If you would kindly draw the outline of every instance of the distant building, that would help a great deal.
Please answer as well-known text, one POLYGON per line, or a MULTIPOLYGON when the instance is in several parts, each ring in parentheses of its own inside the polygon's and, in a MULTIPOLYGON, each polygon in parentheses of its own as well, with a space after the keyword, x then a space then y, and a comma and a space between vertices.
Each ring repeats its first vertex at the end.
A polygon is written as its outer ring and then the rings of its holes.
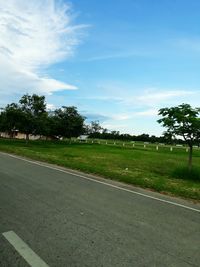
MULTIPOLYGON (((22 139, 26 139, 26 134, 22 133, 17 130, 12 131, 11 133, 5 132, 0 132, 0 137, 3 138, 9 138, 22 139)), ((43 139, 45 138, 39 135, 34 135, 30 134, 29 137, 30 140, 34 140, 43 139)))
POLYGON ((88 139, 88 135, 80 135, 78 138, 78 140, 82 141, 86 141, 88 139))

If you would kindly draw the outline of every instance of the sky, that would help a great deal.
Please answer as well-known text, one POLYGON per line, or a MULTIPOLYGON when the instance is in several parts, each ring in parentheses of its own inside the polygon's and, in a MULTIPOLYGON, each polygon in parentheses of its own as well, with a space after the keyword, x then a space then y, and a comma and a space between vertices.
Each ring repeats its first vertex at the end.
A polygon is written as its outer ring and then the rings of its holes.
POLYGON ((0 0, 0 108, 11 102, 17 102, 23 94, 34 94, 45 95, 48 109, 53 110, 62 106, 76 106, 79 112, 87 118, 86 122, 98 120, 103 127, 109 130, 116 130, 122 133, 137 134, 147 133, 159 136, 164 130, 157 122, 159 109, 163 107, 170 107, 184 103, 188 103, 195 107, 200 107, 200 18, 199 14, 200 6, 200 0, 103 0, 99 1, 89 0, 34 0, 30 1, 18 0, 0 0))

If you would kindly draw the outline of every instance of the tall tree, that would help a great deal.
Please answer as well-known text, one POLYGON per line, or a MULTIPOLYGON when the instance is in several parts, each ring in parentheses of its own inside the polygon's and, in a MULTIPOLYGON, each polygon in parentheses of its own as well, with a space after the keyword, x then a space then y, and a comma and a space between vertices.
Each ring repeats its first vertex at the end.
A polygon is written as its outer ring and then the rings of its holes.
POLYGON ((200 112, 200 108, 193 108, 188 104, 182 104, 180 105, 175 107, 167 108, 163 108, 159 110, 159 114, 163 117, 157 121, 160 123, 165 127, 167 128, 167 129, 166 133, 172 136, 177 137, 175 136, 182 137, 189 146, 189 152, 188 165, 190 170, 192 167, 192 162, 193 146, 195 142, 199 142, 200 134, 200 120, 199 116, 200 112))
POLYGON ((63 106, 62 108, 58 109, 55 110, 53 119, 54 121, 54 134, 58 135, 59 136, 63 136, 69 138, 78 136, 84 132, 84 117, 79 114, 76 107, 73 106, 69 107, 63 106))
POLYGON ((46 121, 47 116, 45 100, 45 96, 39 96, 35 94, 31 95, 26 94, 19 100, 20 106, 20 108, 23 114, 23 118, 20 129, 26 134, 26 138, 28 141, 30 133, 31 134, 42 134, 44 131, 45 119, 46 121))
POLYGON ((91 121, 90 125, 88 125, 87 134, 89 134, 91 138, 101 138, 101 133, 103 129, 100 124, 98 120, 94 121, 91 121))
POLYGON ((18 104, 14 103, 10 103, 12 104, 8 104, 2 111, 0 115, 0 127, 1 131, 5 131, 6 132, 12 137, 13 137, 15 132, 19 130, 23 116, 22 112, 18 104))

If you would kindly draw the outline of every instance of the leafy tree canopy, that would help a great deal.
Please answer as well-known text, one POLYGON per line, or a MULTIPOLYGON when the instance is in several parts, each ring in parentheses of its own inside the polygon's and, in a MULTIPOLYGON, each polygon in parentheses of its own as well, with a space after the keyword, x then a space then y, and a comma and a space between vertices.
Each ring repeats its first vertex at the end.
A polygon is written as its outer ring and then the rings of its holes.
POLYGON ((182 104, 180 105, 175 107, 167 108, 163 108, 159 110, 159 114, 163 117, 157 121, 161 124, 168 129, 167 130, 164 135, 175 136, 180 136, 185 140, 188 145, 190 149, 189 154, 189 168, 191 168, 192 164, 192 151, 194 143, 199 141, 200 135, 200 120, 199 116, 200 112, 200 108, 193 108, 188 104, 182 104))
POLYGON ((76 107, 67 107, 65 106, 50 113, 49 114, 46 110, 45 96, 39 96, 35 94, 31 95, 25 94, 27 95, 22 96, 18 104, 14 103, 7 105, 5 109, 0 113, 0 127, 1 131, 9 132, 9 134, 16 130, 26 134, 26 139, 28 140, 30 134, 39 135, 52 136, 56 135, 66 137, 74 137, 78 136, 83 133, 83 123, 85 118, 81 116, 78 112, 76 107))
POLYGON ((158 122, 162 124, 165 127, 167 127, 167 132, 169 135, 176 136, 180 136, 184 138, 184 139, 188 144, 190 146, 192 145, 194 140, 198 139, 200 136, 200 120, 199 116, 200 112, 200 108, 193 108, 188 104, 182 104, 176 107, 167 108, 163 108, 159 110, 159 116, 160 114, 163 118, 159 119, 158 122))

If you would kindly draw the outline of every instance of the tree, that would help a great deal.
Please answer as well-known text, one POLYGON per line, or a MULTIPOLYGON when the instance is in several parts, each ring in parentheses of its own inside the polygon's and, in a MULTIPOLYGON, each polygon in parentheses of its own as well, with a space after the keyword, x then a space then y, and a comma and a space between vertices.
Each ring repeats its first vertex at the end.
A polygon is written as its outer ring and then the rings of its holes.
POLYGON ((64 106, 61 108, 49 113, 46 110, 45 96, 39 96, 35 94, 31 95, 26 94, 20 99, 18 104, 14 103, 7 105, 5 109, 0 110, 0 130, 4 131, 9 133, 11 137, 14 132, 19 131, 26 134, 26 140, 28 141, 30 134, 36 135, 53 136, 62 136, 70 138, 72 137, 76 137, 83 133, 84 131, 83 123, 85 118, 81 116, 78 112, 76 107, 68 107, 64 106))
POLYGON ((45 96, 40 96, 33 94, 32 96, 28 95, 24 95, 19 101, 19 103, 13 103, 6 106, 3 110, 0 115, 0 127, 2 131, 8 132, 11 137, 13 137, 13 134, 18 131, 22 132, 26 134, 26 140, 30 139, 29 138, 29 134, 43 134, 45 131, 45 123, 48 115, 46 111, 45 96))
POLYGON ((76 107, 73 106, 69 107, 63 106, 62 108, 58 109, 55 110, 53 118, 53 126, 54 130, 53 131, 55 135, 67 137, 67 138, 76 137, 83 133, 84 131, 84 117, 79 114, 76 107))
POLYGON ((175 140, 173 140, 173 134, 170 132, 164 132, 163 134, 163 138, 164 142, 168 144, 172 144, 175 140))
POLYGON ((45 97, 34 94, 31 96, 27 94, 26 93, 19 101, 20 105, 19 105, 23 115, 22 117, 20 130, 26 134, 26 140, 30 139, 29 138, 29 134, 41 134, 45 131, 44 127, 45 125, 45 121, 47 117, 46 106, 45 101, 45 97))
POLYGON ((160 114, 163 118, 159 119, 157 123, 161 123, 164 127, 168 128, 167 129, 166 133, 174 137, 179 136, 177 137, 182 137, 188 145, 189 147, 189 151, 188 166, 191 171, 192 165, 192 160, 193 146, 195 142, 199 142, 200 134, 200 120, 199 116, 200 112, 200 108, 193 108, 188 104, 182 104, 180 105, 175 107, 167 108, 163 108, 159 110, 159 116, 160 114))
POLYGON ((99 121, 91 121, 91 133, 96 134, 96 133, 100 133, 102 129, 102 127, 100 125, 99 121))
POLYGON ((0 127, 1 131, 3 131, 7 132, 10 136, 11 137, 13 137, 15 132, 16 132, 19 130, 23 116, 22 112, 18 104, 14 103, 10 103, 12 104, 8 104, 3 110, 0 115, 0 127))
POLYGON ((85 128, 85 132, 87 135, 88 133, 90 137, 93 138, 101 138, 101 133, 103 129, 100 124, 99 121, 91 121, 89 126, 88 124, 85 128))

